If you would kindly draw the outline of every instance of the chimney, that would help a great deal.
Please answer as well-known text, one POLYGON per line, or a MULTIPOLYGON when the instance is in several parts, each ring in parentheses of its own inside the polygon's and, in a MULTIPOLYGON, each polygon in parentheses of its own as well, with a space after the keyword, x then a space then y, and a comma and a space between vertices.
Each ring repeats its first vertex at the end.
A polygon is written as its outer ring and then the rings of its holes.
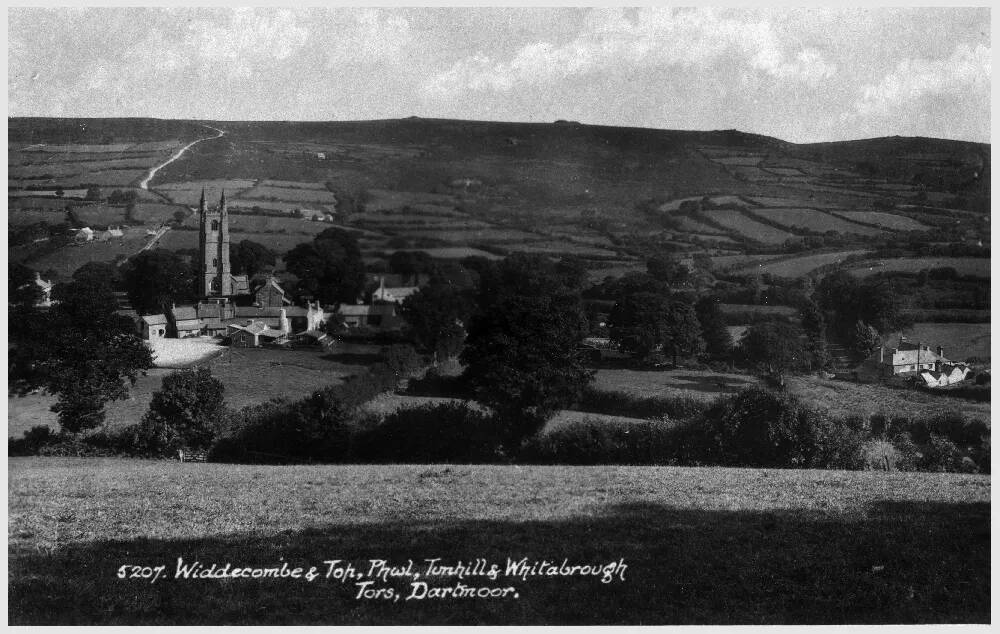
POLYGON ((879 361, 880 364, 884 364, 884 354, 885 350, 884 346, 880 346, 880 350, 879 361))
POLYGON ((290 331, 290 326, 286 311, 284 308, 281 308, 280 313, 280 329, 282 333, 288 334, 290 331))
POLYGON ((937 354, 939 357, 944 358, 944 356, 943 347, 939 345, 936 350, 937 354))

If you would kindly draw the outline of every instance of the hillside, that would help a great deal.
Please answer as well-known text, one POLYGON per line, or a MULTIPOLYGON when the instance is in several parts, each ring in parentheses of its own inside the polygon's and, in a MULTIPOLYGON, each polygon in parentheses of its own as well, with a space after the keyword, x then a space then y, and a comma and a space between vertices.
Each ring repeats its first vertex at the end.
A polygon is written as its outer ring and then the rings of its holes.
MULTIPOLYGON (((988 622, 990 617, 989 476, 822 471, 615 467, 393 466, 243 466, 124 460, 13 458, 9 460, 9 616, 11 624, 712 624, 988 622), (422 574, 426 557, 447 565, 484 558, 503 567, 507 558, 590 564, 624 561, 623 579, 603 584, 595 577, 466 577, 460 582, 473 587, 514 587, 517 599, 405 600, 414 578, 394 577, 376 585, 403 591, 403 601, 356 600, 357 587, 334 580, 173 579, 178 556, 188 562, 253 567, 326 565, 322 561, 348 558, 361 575, 369 573, 369 558, 404 567, 411 558, 422 574), (115 578, 121 565, 165 566, 169 577, 160 580, 115 578)), ((454 585, 459 579, 420 575, 431 586, 454 585)))
MULTIPOLYGON (((400 248, 424 249, 436 257, 501 256, 517 251, 579 257, 598 279, 642 267, 642 258, 667 249, 683 258, 744 256, 749 253, 795 254, 807 238, 834 260, 838 253, 857 253, 914 232, 937 241, 989 240, 989 146, 935 139, 891 138, 804 145, 732 130, 702 132, 594 126, 572 122, 510 123, 412 118, 362 122, 198 122, 142 120, 9 119, 9 190, 12 226, 62 222, 66 207, 83 208, 88 185, 135 192, 141 202, 127 218, 125 206, 103 208, 94 222, 156 225, 187 213, 205 187, 213 197, 225 189, 236 212, 264 217, 234 228, 234 238, 261 242, 282 253, 323 228, 308 220, 322 219, 357 231, 367 260, 378 261, 400 248), (222 137, 201 142, 155 174, 148 191, 137 187, 144 177, 186 143, 211 133, 209 127, 225 131, 222 137)), ((10 257, 66 276, 87 257, 30 246, 31 234, 10 257)), ((196 243, 190 220, 162 240, 162 248, 185 250, 196 243)), ((782 275, 797 276, 813 270, 791 263, 782 275)))

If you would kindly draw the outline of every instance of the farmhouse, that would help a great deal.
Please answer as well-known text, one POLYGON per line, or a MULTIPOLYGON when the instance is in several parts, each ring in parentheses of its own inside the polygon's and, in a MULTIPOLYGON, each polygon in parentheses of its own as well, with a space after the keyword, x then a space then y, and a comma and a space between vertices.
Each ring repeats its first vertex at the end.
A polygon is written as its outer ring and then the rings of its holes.
POLYGON ((196 308, 192 306, 183 306, 179 307, 174 304, 169 312, 169 317, 171 324, 171 329, 175 337, 180 338, 199 336, 202 334, 202 325, 198 317, 196 308))
POLYGON ((892 349, 883 346, 860 365, 855 372, 858 375, 913 378, 930 387, 948 385, 965 379, 969 370, 965 364, 954 363, 945 357, 943 348, 939 346, 933 351, 929 345, 920 342, 912 343, 901 336, 898 345, 892 349))
POLYGON ((419 290, 419 286, 409 286, 387 287, 385 285, 383 277, 379 277, 379 287, 373 293, 372 297, 373 301, 381 301, 401 304, 403 300, 419 290))
POLYGON ((267 308, 276 307, 281 307, 293 303, 286 296, 286 292, 278 283, 274 276, 269 276, 266 281, 256 288, 253 292, 253 302, 255 306, 267 308))
POLYGON ((75 233, 74 240, 77 242, 89 242, 93 241, 95 233, 90 227, 84 227, 79 230, 75 233))
POLYGON ((356 328, 363 327, 384 331, 400 329, 403 325, 403 318, 397 314, 397 305, 393 303, 382 303, 378 304, 364 304, 360 305, 340 304, 333 318, 338 320, 339 326, 356 328))

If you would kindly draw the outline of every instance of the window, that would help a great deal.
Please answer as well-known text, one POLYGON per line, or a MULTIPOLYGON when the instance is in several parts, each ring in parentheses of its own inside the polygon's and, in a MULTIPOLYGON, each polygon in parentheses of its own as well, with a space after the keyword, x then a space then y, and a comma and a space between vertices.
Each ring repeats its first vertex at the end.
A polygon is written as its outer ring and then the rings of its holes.
POLYGON ((218 265, 218 260, 217 258, 213 258, 213 267, 217 267, 218 265))
POLYGON ((212 220, 211 226, 211 230, 216 231, 218 230, 219 226, 219 222, 216 220, 212 220))

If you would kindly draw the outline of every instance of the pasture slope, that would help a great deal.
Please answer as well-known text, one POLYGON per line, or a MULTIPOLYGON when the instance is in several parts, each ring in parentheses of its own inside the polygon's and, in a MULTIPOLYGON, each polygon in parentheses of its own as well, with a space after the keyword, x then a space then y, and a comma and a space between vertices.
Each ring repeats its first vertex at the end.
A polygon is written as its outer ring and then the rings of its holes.
POLYGON ((415 465, 403 466, 243 466, 107 459, 13 458, 9 460, 9 623, 18 624, 715 624, 988 622, 990 617, 989 515, 990 479, 984 475, 692 468, 415 465), (324 560, 345 560, 367 575, 371 558, 405 566, 410 559, 428 586, 514 587, 518 597, 408 600, 413 578, 392 578, 376 585, 401 591, 399 602, 356 599, 358 581, 271 579, 174 579, 178 559, 238 567, 315 566, 325 574, 324 560), (506 558, 589 564, 626 563, 623 579, 604 584, 597 577, 506 577, 506 558), (502 567, 499 578, 425 576, 425 558, 451 565, 483 558, 502 567), (167 576, 156 581, 117 578, 120 565, 166 565, 167 576))

